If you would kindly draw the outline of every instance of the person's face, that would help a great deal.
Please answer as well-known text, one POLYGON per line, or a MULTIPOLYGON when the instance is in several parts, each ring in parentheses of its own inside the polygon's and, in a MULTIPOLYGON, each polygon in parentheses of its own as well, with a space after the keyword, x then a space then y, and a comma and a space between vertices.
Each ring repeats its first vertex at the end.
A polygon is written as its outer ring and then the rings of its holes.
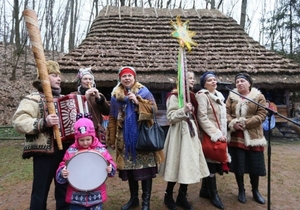
POLYGON ((86 136, 78 138, 78 144, 82 147, 86 149, 92 144, 92 140, 93 140, 92 136, 86 136))
POLYGON ((193 88, 193 87, 195 83, 195 77, 194 73, 189 73, 187 74, 188 78, 189 87, 192 88, 193 88))
POLYGON ((206 89, 210 92, 214 92, 216 90, 217 86, 217 81, 216 77, 212 76, 213 77, 209 77, 206 81, 204 86, 205 88, 206 89))
POLYGON ((122 83, 123 87, 126 87, 131 88, 133 85, 135 81, 135 79, 133 75, 129 73, 125 74, 123 74, 120 79, 121 81, 121 85, 122 83))
POLYGON ((59 88, 60 88, 61 81, 61 77, 60 74, 50 74, 48 75, 51 87, 56 89, 59 88))
POLYGON ((89 88, 91 87, 93 83, 93 79, 91 75, 87 74, 83 76, 81 80, 81 86, 84 88, 89 88))
POLYGON ((244 94, 246 94, 250 92, 250 83, 248 82, 249 81, 243 78, 238 78, 235 82, 236 87, 239 93, 244 94))

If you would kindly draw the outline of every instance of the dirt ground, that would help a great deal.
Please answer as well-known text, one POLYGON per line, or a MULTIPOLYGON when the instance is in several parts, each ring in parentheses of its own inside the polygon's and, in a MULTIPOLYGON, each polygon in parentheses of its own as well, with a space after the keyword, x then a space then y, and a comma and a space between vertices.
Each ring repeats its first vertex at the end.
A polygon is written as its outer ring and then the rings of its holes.
MULTIPOLYGON (((237 186, 234 179, 234 175, 230 173, 223 176, 217 176, 218 188, 219 193, 226 210, 232 209, 245 210, 256 209, 254 210, 268 209, 268 207, 273 210, 300 210, 300 180, 299 166, 298 162, 300 158, 300 142, 288 143, 284 142, 272 142, 271 150, 270 179, 270 199, 266 204, 262 205, 257 203, 253 200, 248 176, 245 176, 245 184, 247 199, 246 203, 242 204, 237 201, 237 186)), ((5 190, 0 191, 0 210, 27 210, 29 206, 31 187, 31 181, 25 181, 19 180, 15 185, 7 186, 5 190)), ((107 179, 108 201, 104 204, 105 210, 119 210, 122 205, 128 200, 129 196, 127 183, 122 181, 117 177, 107 179)), ((151 201, 151 210, 159 210, 167 210, 163 203, 164 192, 166 184, 162 177, 159 176, 154 180, 151 201)), ((199 198, 199 193, 200 183, 188 186, 188 199, 193 205, 196 210, 211 210, 215 209, 208 199, 199 198)), ((261 177, 259 187, 261 193, 267 201, 268 195, 268 177, 261 177)), ((52 185, 48 200, 48 210, 55 210, 55 203, 53 195, 53 187, 52 185)), ((265 153, 266 167, 268 170, 268 148, 266 147, 265 153)), ((177 195, 178 185, 176 186, 174 197, 177 195)), ((1 176, 0 178, 0 185, 5 186, 5 183, 1 183, 1 176)))

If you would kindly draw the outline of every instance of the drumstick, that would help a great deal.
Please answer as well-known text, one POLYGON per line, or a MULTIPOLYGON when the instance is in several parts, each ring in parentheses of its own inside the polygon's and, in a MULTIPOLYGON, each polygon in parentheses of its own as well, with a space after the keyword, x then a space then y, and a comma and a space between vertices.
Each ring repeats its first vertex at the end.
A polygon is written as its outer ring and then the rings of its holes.
MULTIPOLYGON (((53 99, 51 87, 48 75, 48 69, 47 71, 46 61, 44 53, 40 31, 38 27, 38 20, 36 14, 33 10, 27 9, 23 10, 23 14, 26 24, 32 46, 33 56, 34 54, 35 61, 37 65, 39 76, 42 86, 43 91, 45 96, 49 114, 56 114, 53 99)), ((54 135, 56 139, 59 150, 62 150, 63 148, 59 130, 58 125, 54 125, 53 128, 54 135)))

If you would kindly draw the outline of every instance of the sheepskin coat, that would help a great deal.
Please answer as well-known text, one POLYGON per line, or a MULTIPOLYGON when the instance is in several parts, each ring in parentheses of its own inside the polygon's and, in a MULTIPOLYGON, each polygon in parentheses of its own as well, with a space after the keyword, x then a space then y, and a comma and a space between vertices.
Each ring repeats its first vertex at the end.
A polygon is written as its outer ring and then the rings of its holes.
MULTIPOLYGON (((19 133, 25 135, 25 140, 22 158, 29 158, 36 155, 39 156, 43 154, 54 154, 54 148, 55 141, 53 135, 53 128, 47 128, 45 125, 45 119, 48 114, 46 99, 44 94, 40 92, 34 92, 29 95, 25 96, 20 103, 17 109, 12 118, 13 125, 15 130, 19 133)), ((62 95, 58 96, 61 97, 62 95)))
MULTIPOLYGON (((267 112, 264 108, 255 104, 248 100, 243 98, 236 94, 230 92, 226 102, 226 108, 228 125, 229 131, 227 136, 230 142, 235 142, 240 144, 244 144, 246 146, 263 146, 267 144, 265 137, 264 137, 262 124, 266 118, 267 112), (235 132, 234 125, 237 122, 241 122, 245 129, 243 130, 244 137, 243 139, 239 138, 233 138, 231 135, 232 132, 235 132)), ((247 96, 247 98, 263 106, 266 106, 266 101, 264 95, 257 89, 252 87, 250 92, 247 96)), ((237 92, 237 89, 232 90, 237 92)))
MULTIPOLYGON (((191 184, 200 182, 201 178, 207 177, 209 173, 208 167, 202 150, 202 147, 196 131, 194 138, 190 134, 188 124, 185 120, 190 117, 184 112, 184 108, 178 108, 178 99, 176 95, 171 95, 167 101, 167 118, 170 124, 164 147, 165 162, 161 165, 160 172, 164 178, 165 181, 170 182, 176 182, 184 184, 191 184)), ((194 121, 191 119, 191 123, 195 131, 197 128, 194 121)))
MULTIPOLYGON (((227 127, 226 110, 225 99, 221 92, 215 90, 215 94, 211 93, 205 89, 197 91, 196 98, 199 105, 198 107, 197 118, 201 130, 202 130, 210 136, 212 141, 215 142, 223 136, 227 136, 227 127), (214 113, 215 110, 215 115, 214 113)), ((211 160, 207 159, 208 162, 216 162, 211 160)), ((230 161, 230 157, 227 153, 229 163, 230 161)))

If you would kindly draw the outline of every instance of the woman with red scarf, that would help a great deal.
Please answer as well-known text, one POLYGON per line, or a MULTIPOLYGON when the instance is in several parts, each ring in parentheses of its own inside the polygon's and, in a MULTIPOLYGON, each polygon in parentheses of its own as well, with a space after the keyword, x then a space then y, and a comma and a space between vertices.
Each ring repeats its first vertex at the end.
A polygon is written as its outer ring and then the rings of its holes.
POLYGON ((116 158, 117 168, 119 172, 119 177, 124 181, 128 180, 130 193, 130 199, 126 204, 122 206, 121 210, 125 210, 130 209, 139 205, 139 201, 138 194, 139 190, 138 181, 141 181, 142 187, 142 210, 150 210, 150 201, 152 186, 152 179, 156 177, 157 171, 157 164, 162 161, 162 152, 143 152, 135 150, 138 136, 138 121, 146 120, 149 125, 152 125, 153 119, 152 108, 157 109, 157 106, 154 97, 147 87, 136 81, 136 72, 134 68, 126 66, 119 69, 119 78, 120 82, 114 89, 112 93, 108 128, 108 144, 112 149, 116 149, 116 158))

